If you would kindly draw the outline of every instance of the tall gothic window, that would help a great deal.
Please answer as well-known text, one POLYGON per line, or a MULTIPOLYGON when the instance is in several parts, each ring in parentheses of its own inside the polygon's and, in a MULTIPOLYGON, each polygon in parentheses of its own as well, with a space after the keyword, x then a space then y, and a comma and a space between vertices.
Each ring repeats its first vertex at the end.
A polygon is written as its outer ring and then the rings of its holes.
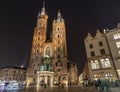
POLYGON ((98 60, 93 61, 92 59, 91 64, 92 69, 99 69, 99 65, 98 60))
POLYGON ((111 66, 109 58, 104 58, 106 59, 101 59, 102 68, 107 68, 111 67, 111 66))
POLYGON ((50 46, 47 46, 45 51, 45 55, 49 56, 50 58, 50 46))

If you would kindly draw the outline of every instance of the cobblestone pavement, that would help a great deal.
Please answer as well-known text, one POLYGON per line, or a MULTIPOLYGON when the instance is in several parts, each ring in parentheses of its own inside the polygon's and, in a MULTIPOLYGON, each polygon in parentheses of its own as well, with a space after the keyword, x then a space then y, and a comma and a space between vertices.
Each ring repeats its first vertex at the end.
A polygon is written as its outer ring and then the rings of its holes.
POLYGON ((76 87, 62 88, 57 88, 59 87, 51 88, 46 88, 42 87, 44 88, 40 88, 30 87, 32 88, 28 88, 19 90, 10 90, 6 91, 8 90, 4 91, 0 91, 1 92, 120 92, 120 88, 109 89, 109 91, 103 91, 99 90, 94 87, 86 87, 82 88, 80 87, 76 87))

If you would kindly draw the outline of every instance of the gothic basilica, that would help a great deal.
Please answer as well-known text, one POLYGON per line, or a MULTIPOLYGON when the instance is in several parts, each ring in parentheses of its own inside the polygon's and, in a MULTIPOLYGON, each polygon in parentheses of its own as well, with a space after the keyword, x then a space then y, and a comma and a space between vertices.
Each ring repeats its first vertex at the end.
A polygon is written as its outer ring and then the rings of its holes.
POLYGON ((34 27, 34 32, 32 44, 31 54, 29 64, 27 71, 27 76, 26 83, 27 81, 27 86, 33 85, 38 87, 41 86, 45 85, 51 87, 63 85, 66 87, 68 87, 68 85, 76 85, 78 82, 78 74, 77 65, 67 59, 67 51, 66 36, 66 32, 65 23, 63 18, 61 15, 60 11, 58 11, 57 18, 54 19, 52 23, 52 29, 51 36, 49 37, 47 37, 47 28, 48 16, 46 13, 45 6, 44 3, 41 12, 39 12, 37 20, 37 24, 35 28, 34 27))

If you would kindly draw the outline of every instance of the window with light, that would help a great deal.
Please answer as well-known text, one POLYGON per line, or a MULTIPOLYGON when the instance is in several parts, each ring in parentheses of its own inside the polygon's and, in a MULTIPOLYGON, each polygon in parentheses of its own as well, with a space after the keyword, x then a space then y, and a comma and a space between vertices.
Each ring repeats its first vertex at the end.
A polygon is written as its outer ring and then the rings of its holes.
POLYGON ((118 34, 114 34, 113 36, 115 40, 120 38, 120 33, 116 33, 118 34))
POLYGON ((107 68, 111 67, 111 64, 109 58, 104 58, 106 59, 101 59, 102 68, 107 68))
POLYGON ((91 61, 91 65, 92 69, 99 69, 99 65, 98 60, 94 60, 96 61, 91 61))
POLYGON ((111 72, 107 72, 105 75, 105 78, 109 78, 113 76, 111 72))
POLYGON ((119 57, 120 55, 120 51, 118 51, 119 57))
POLYGON ((116 42, 117 49, 118 48, 120 48, 120 42, 116 42))
POLYGON ((94 78, 99 78, 100 76, 100 74, 99 73, 95 73, 94 76, 94 78))

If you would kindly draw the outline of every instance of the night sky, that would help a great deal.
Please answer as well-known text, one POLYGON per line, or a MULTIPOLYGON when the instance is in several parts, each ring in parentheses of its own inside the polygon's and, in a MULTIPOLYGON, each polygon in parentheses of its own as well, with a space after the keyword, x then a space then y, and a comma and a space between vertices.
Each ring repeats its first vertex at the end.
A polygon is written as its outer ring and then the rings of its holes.
MULTIPOLYGON (((86 57, 85 53, 84 42, 83 42, 88 32, 90 32, 94 35, 97 29, 103 30, 104 28, 108 28, 110 29, 116 27, 117 23, 120 22, 120 0, 45 0, 45 5, 48 16, 49 17, 48 22, 48 33, 50 33, 52 29, 52 22, 53 20, 57 15, 58 10, 60 10, 62 14, 65 21, 66 26, 68 54, 68 59, 78 64, 78 66, 79 74, 83 69, 84 65, 86 61, 86 57)), ((19 65, 25 64, 27 66, 29 61, 31 49, 32 40, 34 29, 36 25, 37 21, 37 15, 38 13, 41 9, 43 5, 43 0, 1 0, 0 3, 0 55, 0 67, 4 67, 8 66, 19 65)))

